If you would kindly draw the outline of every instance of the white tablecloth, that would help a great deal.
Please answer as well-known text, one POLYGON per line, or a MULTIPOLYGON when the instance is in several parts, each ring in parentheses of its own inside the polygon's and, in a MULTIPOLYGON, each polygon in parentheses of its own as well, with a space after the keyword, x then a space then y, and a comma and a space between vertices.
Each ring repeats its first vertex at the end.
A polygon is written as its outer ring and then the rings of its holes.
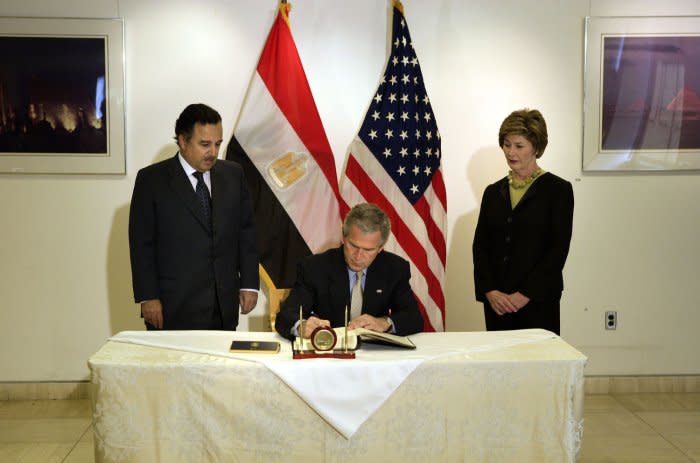
POLYGON ((583 372, 585 357, 554 335, 541 329, 511 332, 422 334, 410 337, 418 347, 415 351, 375 348, 358 352, 357 360, 291 360, 290 344, 271 333, 173 332, 120 332, 89 360, 94 388, 96 461, 347 461, 359 457, 371 461, 574 461, 580 443, 583 372), (279 339, 284 349, 278 356, 227 353, 233 339, 279 339))

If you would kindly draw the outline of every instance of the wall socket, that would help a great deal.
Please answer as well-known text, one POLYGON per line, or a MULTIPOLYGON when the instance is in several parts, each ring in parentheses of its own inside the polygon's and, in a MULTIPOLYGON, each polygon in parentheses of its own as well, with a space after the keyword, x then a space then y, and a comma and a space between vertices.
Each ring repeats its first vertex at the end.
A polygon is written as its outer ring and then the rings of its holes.
POLYGON ((617 312, 615 311, 606 311, 605 314, 605 329, 608 330, 616 330, 617 326, 617 312))

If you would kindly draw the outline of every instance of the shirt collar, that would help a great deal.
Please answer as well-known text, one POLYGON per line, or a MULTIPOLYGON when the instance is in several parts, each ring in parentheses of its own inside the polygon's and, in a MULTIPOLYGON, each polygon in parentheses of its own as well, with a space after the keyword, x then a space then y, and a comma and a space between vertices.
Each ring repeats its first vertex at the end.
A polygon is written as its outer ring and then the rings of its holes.
MULTIPOLYGON (((190 165, 184 158, 180 152, 178 152, 178 159, 183 169, 189 178, 192 178, 192 174, 197 171, 197 170, 190 165)), ((203 171, 204 177, 205 179, 209 178, 210 174, 210 171, 205 171, 204 173, 203 171)))

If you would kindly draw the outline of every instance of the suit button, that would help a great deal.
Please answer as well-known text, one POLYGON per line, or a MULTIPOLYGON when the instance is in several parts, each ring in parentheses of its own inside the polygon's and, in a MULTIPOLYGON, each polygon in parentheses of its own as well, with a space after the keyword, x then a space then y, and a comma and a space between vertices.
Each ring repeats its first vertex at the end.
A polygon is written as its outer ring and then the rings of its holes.
POLYGON ((509 260, 508 256, 506 256, 503 258, 503 262, 507 262, 509 260))
POLYGON ((505 238, 505 242, 508 243, 510 243, 511 239, 510 236, 506 236, 505 238))
POLYGON ((512 217, 508 217, 507 219, 507 223, 512 223, 512 217))

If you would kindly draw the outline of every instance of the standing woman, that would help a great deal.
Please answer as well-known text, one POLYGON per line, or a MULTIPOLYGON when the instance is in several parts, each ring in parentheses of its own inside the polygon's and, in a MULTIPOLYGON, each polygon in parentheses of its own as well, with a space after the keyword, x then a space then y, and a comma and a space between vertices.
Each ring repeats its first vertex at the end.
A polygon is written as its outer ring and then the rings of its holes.
POLYGON ((522 109, 511 113, 503 122, 499 131, 499 142, 510 170, 506 177, 487 187, 484 193, 473 243, 473 253, 476 299, 484 304, 486 327, 488 331, 533 328, 542 328, 560 334, 560 300, 563 289, 563 269, 568 253, 572 230, 574 200, 572 187, 569 182, 540 168, 536 162, 542 155, 548 142, 546 122, 538 110, 522 109))

